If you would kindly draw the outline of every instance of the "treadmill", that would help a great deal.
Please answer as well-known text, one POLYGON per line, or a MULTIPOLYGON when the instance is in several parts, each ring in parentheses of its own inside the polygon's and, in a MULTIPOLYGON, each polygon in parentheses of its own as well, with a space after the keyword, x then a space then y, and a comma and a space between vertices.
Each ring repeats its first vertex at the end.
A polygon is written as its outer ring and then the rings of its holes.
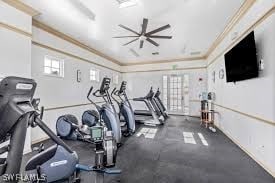
POLYGON ((160 93, 159 87, 158 89, 153 98, 153 99, 158 107, 163 116, 166 118, 168 117, 168 113, 163 103, 160 98, 161 91, 160 93))
MULTIPOLYGON (((154 93, 152 89, 152 86, 149 92, 146 96, 146 97, 149 102, 149 103, 152 107, 155 112, 160 119, 162 115, 164 118, 164 116, 159 105, 154 97, 155 94, 154 93)), ((135 110, 135 114, 138 115, 142 115, 151 116, 151 114, 150 110, 135 110)))
POLYGON ((154 101, 153 100, 154 93, 152 87, 151 88, 148 94, 144 97, 134 98, 133 101, 137 101, 144 102, 146 105, 148 109, 149 110, 135 110, 134 112, 135 116, 135 120, 138 122, 143 123, 147 125, 159 125, 163 124, 163 119, 160 117, 161 115, 160 111, 157 108, 157 107, 154 101), (157 110, 155 110, 156 108, 157 110))

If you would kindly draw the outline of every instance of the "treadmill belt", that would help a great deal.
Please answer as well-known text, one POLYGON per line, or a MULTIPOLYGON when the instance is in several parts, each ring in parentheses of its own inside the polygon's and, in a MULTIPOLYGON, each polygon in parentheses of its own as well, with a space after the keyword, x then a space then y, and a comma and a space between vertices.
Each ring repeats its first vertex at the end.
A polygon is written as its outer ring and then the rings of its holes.
POLYGON ((139 115, 135 115, 135 120, 139 122, 144 121, 152 120, 154 118, 151 116, 145 116, 139 115))
POLYGON ((135 115, 139 115, 152 116, 152 113, 148 110, 135 110, 134 113, 135 115))

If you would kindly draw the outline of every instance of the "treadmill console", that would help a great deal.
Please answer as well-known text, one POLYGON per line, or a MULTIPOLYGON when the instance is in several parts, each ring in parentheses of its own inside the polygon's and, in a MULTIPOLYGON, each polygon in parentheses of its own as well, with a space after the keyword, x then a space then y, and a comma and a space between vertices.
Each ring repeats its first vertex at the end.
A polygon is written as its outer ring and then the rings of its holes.
POLYGON ((161 93, 159 89, 158 87, 158 89, 154 96, 157 97, 159 97, 161 93))

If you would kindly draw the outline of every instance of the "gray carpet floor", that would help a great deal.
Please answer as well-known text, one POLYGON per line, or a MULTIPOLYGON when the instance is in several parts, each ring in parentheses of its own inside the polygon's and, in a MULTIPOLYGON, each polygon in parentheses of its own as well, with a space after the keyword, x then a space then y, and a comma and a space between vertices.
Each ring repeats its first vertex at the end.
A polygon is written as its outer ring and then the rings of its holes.
MULTIPOLYGON (((187 119, 181 116, 171 116, 163 126, 155 127, 151 127, 140 125, 135 135, 129 138, 124 138, 123 146, 118 151, 117 163, 116 167, 122 169, 122 175, 105 175, 105 182, 142 183, 275 183, 274 178, 270 175, 238 147, 220 131, 213 133, 206 129, 200 126, 199 120, 194 118, 187 119)), ((85 143, 68 141, 67 143, 77 152, 80 158, 80 162, 84 164, 93 164, 94 160, 94 154, 92 146, 85 143)), ((94 173, 81 172, 82 182, 93 182, 94 173)), ((28 158, 30 156, 25 156, 24 163, 28 158)), ((46 142, 47 145, 52 142, 46 142)))

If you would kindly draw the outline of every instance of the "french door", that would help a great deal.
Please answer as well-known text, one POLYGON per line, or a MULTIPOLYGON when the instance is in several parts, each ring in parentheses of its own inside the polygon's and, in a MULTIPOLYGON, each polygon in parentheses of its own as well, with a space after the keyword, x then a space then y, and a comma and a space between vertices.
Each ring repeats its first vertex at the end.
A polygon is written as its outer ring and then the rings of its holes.
POLYGON ((170 113, 182 114, 187 115, 189 114, 189 75, 185 74, 183 75, 164 75, 163 78, 163 102, 165 106, 170 113))

